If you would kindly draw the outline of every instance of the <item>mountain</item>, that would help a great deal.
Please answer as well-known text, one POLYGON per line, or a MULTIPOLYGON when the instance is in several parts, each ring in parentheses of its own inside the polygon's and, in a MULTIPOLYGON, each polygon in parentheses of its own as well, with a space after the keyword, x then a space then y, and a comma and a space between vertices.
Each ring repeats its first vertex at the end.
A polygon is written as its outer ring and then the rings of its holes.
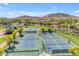
POLYGON ((67 14, 61 13, 58 13, 54 14, 49 14, 45 16, 41 17, 37 17, 24 15, 17 18, 28 19, 33 19, 37 18, 41 19, 48 18, 57 18, 61 19, 62 17, 62 19, 67 18, 79 18, 79 17, 67 14))
POLYGON ((22 19, 28 19, 33 17, 31 16, 24 15, 22 16, 17 17, 17 18, 22 19))
POLYGON ((16 18, 22 19, 20 20, 24 22, 30 21, 39 22, 52 21, 60 20, 73 19, 77 19, 78 21, 79 17, 67 14, 63 13, 57 13, 55 14, 49 14, 45 16, 41 17, 30 16, 24 15, 16 18))
POLYGON ((71 17, 71 15, 62 13, 58 13, 54 14, 49 14, 44 17, 53 17, 51 16, 56 17, 71 17))
POLYGON ((61 13, 58 13, 54 14, 49 14, 43 17, 45 18, 56 19, 56 20, 59 19, 57 20, 64 19, 73 19, 71 18, 75 19, 79 19, 79 17, 67 14, 61 13))

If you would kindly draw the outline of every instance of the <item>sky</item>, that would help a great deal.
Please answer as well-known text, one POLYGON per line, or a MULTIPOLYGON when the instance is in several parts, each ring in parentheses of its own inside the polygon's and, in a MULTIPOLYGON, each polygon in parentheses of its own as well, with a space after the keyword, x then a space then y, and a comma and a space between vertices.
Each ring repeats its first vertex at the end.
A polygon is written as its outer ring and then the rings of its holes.
POLYGON ((0 17, 11 17, 11 18, 20 16, 24 15, 33 16, 39 16, 39 17, 43 16, 54 13, 66 13, 72 15, 79 16, 79 3, 0 3, 0 17))

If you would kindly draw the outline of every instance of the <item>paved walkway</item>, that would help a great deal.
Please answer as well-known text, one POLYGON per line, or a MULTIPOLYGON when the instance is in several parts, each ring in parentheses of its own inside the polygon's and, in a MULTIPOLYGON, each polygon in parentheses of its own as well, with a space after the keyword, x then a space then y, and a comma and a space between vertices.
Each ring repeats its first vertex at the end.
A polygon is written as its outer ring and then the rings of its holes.
POLYGON ((45 52, 44 52, 38 56, 52 56, 50 55, 45 52))
POLYGON ((0 43, 0 48, 3 48, 9 43, 5 40, 4 42, 0 43))
MULTIPOLYGON (((3 48, 9 43, 5 40, 4 42, 0 43, 0 48, 3 48)), ((4 30, 0 30, 0 37, 1 39, 4 35, 5 31, 4 30)))
POLYGON ((5 32, 4 30, 0 30, 0 37, 3 37, 5 32))

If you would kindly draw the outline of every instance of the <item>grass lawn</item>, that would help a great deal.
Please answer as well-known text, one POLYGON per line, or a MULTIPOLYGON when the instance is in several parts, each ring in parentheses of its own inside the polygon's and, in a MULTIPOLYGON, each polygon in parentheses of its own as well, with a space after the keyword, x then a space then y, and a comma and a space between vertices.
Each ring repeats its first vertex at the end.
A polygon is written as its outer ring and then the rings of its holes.
MULTIPOLYGON (((76 35, 72 33, 63 32, 63 31, 57 31, 60 35, 62 35, 62 36, 75 43, 77 46, 79 46, 79 36, 76 35)), ((76 47, 76 48, 71 48, 71 49, 69 49, 69 51, 74 51, 72 53, 74 52, 74 55, 79 56, 79 47, 76 47), (77 49, 78 48, 78 49, 77 49)))
POLYGON ((0 43, 1 43, 5 40, 3 38, 0 38, 0 43))
POLYGON ((61 31, 57 30, 56 32, 57 32, 61 35, 69 40, 70 40, 79 46, 79 36, 76 35, 72 33, 61 31))
POLYGON ((0 26, 0 30, 3 30, 7 28, 1 27, 0 26))

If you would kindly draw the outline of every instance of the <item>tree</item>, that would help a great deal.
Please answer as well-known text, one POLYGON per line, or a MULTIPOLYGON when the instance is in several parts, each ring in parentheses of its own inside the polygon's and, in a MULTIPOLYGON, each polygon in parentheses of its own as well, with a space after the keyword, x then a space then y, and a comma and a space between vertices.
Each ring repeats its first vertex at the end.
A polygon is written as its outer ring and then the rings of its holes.
POLYGON ((75 48, 68 49, 70 50, 68 51, 74 55, 79 55, 79 48, 77 47, 75 48))
POLYGON ((16 31, 13 31, 12 35, 14 39, 16 38, 16 34, 18 31, 19 30, 14 30, 16 31))
POLYGON ((20 37, 23 37, 23 33, 22 35, 23 30, 21 26, 18 28, 18 31, 20 35, 20 37))
POLYGON ((46 31, 44 29, 44 28, 41 28, 42 32, 46 31))
POLYGON ((11 35, 6 35, 5 34, 4 39, 7 40, 9 47, 10 49, 10 45, 13 40, 13 36, 11 35))
POLYGON ((48 32, 51 33, 52 33, 52 31, 49 27, 48 32))

